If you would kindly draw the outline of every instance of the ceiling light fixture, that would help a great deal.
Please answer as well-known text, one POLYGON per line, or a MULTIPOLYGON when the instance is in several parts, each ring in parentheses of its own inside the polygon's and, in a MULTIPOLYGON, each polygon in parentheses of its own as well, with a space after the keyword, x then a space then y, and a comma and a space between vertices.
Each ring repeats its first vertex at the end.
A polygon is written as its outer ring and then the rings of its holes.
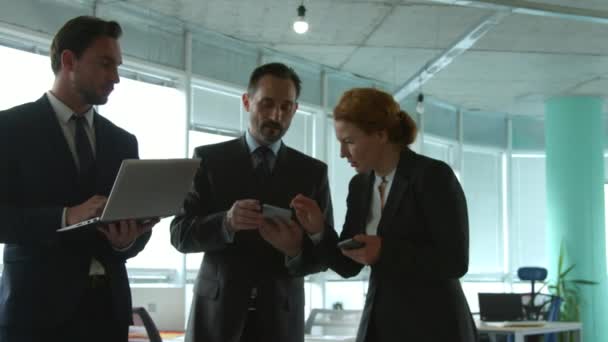
POLYGON ((417 99, 416 112, 420 114, 423 114, 425 110, 424 103, 424 95, 421 91, 418 95, 417 99))
POLYGON ((303 4, 303 0, 302 1, 301 5, 297 8, 297 12, 298 16, 294 22, 293 23, 293 29, 296 33, 301 34, 303 34, 307 32, 309 28, 309 24, 307 22, 305 18, 306 9, 304 5, 303 4))

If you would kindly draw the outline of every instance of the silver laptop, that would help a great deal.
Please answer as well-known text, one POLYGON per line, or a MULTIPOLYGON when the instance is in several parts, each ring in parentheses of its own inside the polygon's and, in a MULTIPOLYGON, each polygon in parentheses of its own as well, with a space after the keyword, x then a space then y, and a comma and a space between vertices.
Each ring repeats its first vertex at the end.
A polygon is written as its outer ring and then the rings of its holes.
POLYGON ((142 220, 172 216, 179 212, 186 194, 191 187, 194 176, 200 164, 200 159, 178 159, 144 160, 128 159, 123 161, 101 216, 89 219, 73 225, 58 229, 57 232, 64 232, 83 227, 129 219, 142 220))

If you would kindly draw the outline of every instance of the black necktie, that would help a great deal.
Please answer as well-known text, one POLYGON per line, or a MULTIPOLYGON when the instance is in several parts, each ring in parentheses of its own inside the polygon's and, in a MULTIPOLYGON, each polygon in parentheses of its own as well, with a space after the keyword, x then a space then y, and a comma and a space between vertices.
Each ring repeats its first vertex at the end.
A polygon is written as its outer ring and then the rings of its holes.
POLYGON ((87 134, 85 129, 86 119, 84 116, 79 116, 74 114, 72 117, 75 123, 76 128, 75 131, 75 144, 76 152, 78 160, 79 168, 79 173, 81 177, 88 178, 91 174, 94 163, 94 158, 92 148, 87 134))
POLYGON ((270 165, 271 158, 273 157, 273 152, 266 146, 259 146, 253 153, 254 167, 254 171, 257 177, 263 182, 267 180, 270 176, 272 172, 270 165))

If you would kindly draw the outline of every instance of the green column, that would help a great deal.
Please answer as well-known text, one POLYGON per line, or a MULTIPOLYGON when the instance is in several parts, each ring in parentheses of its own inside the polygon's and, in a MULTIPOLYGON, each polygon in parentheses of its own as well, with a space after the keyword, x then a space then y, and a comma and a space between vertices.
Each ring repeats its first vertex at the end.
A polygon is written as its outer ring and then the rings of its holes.
POLYGON ((581 311, 583 326, 584 342, 599 342, 608 341, 608 325, 605 320, 608 316, 608 290, 606 260, 606 240, 604 222, 604 202, 603 187, 604 179, 603 148, 604 144, 602 112, 603 100, 597 97, 583 96, 569 96, 550 99, 546 104, 545 122, 546 144, 547 226, 548 234, 549 268, 551 277, 555 279, 560 247, 563 240, 567 257, 566 265, 577 264, 570 274, 570 279, 585 279, 599 282, 599 285, 582 287, 581 311))

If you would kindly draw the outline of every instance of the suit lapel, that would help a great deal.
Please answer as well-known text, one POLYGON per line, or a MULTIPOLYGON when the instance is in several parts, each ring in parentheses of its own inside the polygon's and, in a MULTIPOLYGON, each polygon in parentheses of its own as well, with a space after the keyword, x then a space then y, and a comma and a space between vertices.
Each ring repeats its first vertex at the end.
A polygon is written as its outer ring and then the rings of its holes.
POLYGON ((108 172, 113 169, 113 164, 112 159, 116 159, 117 154, 114 151, 114 142, 112 138, 112 133, 108 126, 106 121, 95 111, 94 116, 95 146, 95 167, 96 171, 95 180, 95 192, 98 194, 109 194, 114 181, 114 175, 108 176, 108 172))
POLYGON ((75 184, 78 174, 77 168, 72 154, 70 150, 65 136, 55 113, 45 93, 35 104, 38 106, 39 119, 41 131, 38 136, 42 137, 46 136, 49 138, 40 140, 45 144, 51 145, 53 153, 48 154, 51 156, 53 165, 57 165, 62 168, 60 177, 63 177, 64 184, 75 184))
POLYGON ((360 193, 363 195, 356 199, 354 199, 358 201, 357 206, 360 209, 357 215, 359 215, 357 233, 366 234, 366 228, 368 221, 370 218, 370 213, 373 191, 375 177, 373 171, 364 175, 361 184, 361 188, 360 193))
MULTIPOLYGON (((298 188, 300 187, 294 184, 300 184, 301 181, 299 180, 297 175, 301 175, 302 170, 296 169, 292 161, 293 156, 288 147, 284 142, 282 142, 276 156, 275 162, 270 181, 267 185, 268 189, 265 191, 269 204, 273 204, 278 205, 284 202, 290 202, 296 194, 298 188)), ((303 193, 307 196, 312 196, 312 193, 303 193)))
POLYGON ((235 159, 239 161, 239 166, 238 164, 239 169, 248 171, 246 173, 253 175, 253 165, 251 153, 247 144, 246 139, 244 134, 240 139, 237 140, 238 143, 235 146, 235 152, 239 156, 235 159))
POLYGON ((394 221, 394 218, 400 208, 401 202, 408 187, 411 169, 413 162, 413 152, 408 149, 401 153, 399 162, 394 176, 392 185, 389 193, 386 202, 378 227, 378 235, 382 235, 387 225, 394 221))
POLYGON ((105 122, 97 112, 95 112, 94 115, 95 146, 95 161, 97 166, 101 165, 105 165, 109 161, 108 158, 113 155, 112 150, 112 145, 111 133, 107 127, 105 122))
POLYGON ((255 187, 258 185, 254 173, 252 158, 249 148, 246 141, 245 134, 239 139, 238 139, 234 145, 234 152, 235 156, 233 159, 235 163, 235 170, 236 170, 242 185, 250 189, 250 192, 254 192, 255 187))
POLYGON ((281 145, 277 153, 271 179, 270 186, 274 185, 280 189, 287 189, 290 187, 283 187, 285 186, 284 182, 289 180, 288 177, 283 177, 284 174, 291 175, 298 174, 290 171, 289 155, 287 146, 282 142, 281 145))

